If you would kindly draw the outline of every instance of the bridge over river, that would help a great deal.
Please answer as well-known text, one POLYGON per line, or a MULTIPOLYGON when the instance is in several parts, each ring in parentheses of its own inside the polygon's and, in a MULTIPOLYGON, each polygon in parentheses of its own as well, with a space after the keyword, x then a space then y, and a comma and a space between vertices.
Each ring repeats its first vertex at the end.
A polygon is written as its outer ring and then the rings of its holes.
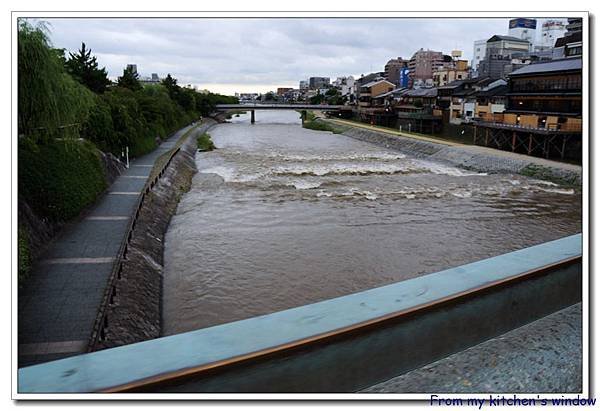
POLYGON ((302 121, 306 120, 306 111, 309 110, 332 111, 351 111, 353 107, 345 105, 325 105, 303 104, 282 104, 277 103, 273 104, 217 104, 214 110, 219 111, 246 110, 251 112, 251 123, 255 124, 255 110, 302 110, 302 121))

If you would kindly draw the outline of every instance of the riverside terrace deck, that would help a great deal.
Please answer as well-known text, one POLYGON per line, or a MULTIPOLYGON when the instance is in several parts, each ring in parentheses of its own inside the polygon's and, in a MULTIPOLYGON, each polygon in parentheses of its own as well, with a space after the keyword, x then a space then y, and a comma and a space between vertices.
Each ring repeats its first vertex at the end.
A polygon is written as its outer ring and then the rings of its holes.
POLYGON ((580 302, 582 297, 582 236, 579 234, 424 276, 353 294, 257 317, 20 369, 18 373, 18 393, 23 399, 35 397, 34 393, 147 392, 335 392, 354 392, 427 364, 580 302))
POLYGON ((473 144, 480 145, 540 157, 581 160, 582 150, 582 130, 560 129, 556 130, 541 128, 534 128, 502 123, 481 121, 474 124, 473 144))
MULTIPOLYGON (((180 137, 194 126, 188 126, 178 131, 152 152, 132 161, 129 169, 119 176, 84 218, 67 228, 51 245, 33 269, 28 281, 19 292, 18 305, 18 343, 19 365, 32 364, 70 356, 87 351, 110 275, 117 261, 120 248, 127 231, 138 200, 156 161, 162 154, 172 149, 180 137)), ((197 127, 195 133, 201 132, 213 123, 197 127)))

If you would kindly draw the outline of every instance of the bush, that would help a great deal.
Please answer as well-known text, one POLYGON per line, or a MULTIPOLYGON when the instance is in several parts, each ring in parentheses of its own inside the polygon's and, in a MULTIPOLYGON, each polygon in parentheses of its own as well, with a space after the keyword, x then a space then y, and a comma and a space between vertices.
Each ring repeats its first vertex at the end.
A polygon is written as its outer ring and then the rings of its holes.
POLYGON ((197 138, 197 142, 198 148, 201 151, 211 151, 215 149, 216 149, 216 147, 211 139, 210 135, 207 133, 203 134, 197 138))
POLYGON ((39 216, 54 221, 66 221, 76 216, 86 207, 92 204, 107 185, 101 159, 98 151, 94 145, 84 140, 55 140, 42 144, 34 144, 28 139, 20 139, 18 150, 18 183, 19 195, 34 211, 39 216))

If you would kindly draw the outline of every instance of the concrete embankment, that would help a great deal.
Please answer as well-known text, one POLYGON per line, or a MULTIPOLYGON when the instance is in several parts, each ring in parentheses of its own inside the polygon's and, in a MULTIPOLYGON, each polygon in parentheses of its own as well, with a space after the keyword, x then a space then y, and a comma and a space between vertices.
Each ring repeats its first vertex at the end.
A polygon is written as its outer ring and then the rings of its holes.
POLYGON ((415 157, 439 162, 473 171, 489 173, 515 173, 552 181, 563 184, 580 185, 582 177, 582 168, 579 166, 485 147, 452 143, 436 142, 431 139, 377 130, 371 126, 354 125, 347 121, 319 119, 332 125, 342 134, 349 137, 399 151, 415 157))
POLYGON ((109 348, 156 338, 161 335, 161 313, 164 237, 171 219, 176 211, 181 195, 189 190, 193 176, 196 172, 194 157, 197 150, 196 138, 215 124, 215 120, 207 119, 204 124, 187 135, 163 175, 145 198, 135 224, 135 229, 127 246, 127 256, 124 262, 121 278, 117 281, 115 294, 112 302, 107 309, 106 315, 110 319, 105 330, 105 338, 97 344, 97 349, 109 348))

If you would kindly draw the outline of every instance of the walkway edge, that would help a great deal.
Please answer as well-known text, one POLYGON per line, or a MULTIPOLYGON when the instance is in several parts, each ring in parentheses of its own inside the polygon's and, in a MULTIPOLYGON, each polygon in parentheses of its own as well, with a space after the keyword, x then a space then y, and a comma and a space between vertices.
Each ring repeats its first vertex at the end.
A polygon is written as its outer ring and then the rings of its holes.
POLYGON ((158 164, 162 156, 159 156, 154 163, 144 187, 139 195, 134 208, 135 211, 131 217, 113 264, 103 295, 87 346, 87 352, 93 352, 99 340, 104 339, 104 331, 107 325, 107 321, 106 314, 108 306, 115 295, 116 290, 115 285, 116 280, 120 278, 122 273, 124 260, 128 251, 128 245, 133 235, 134 229, 146 196, 152 190, 171 163, 171 162, 180 150, 180 141, 185 141, 201 124, 191 126, 177 141, 167 160, 160 168, 158 172, 153 168, 158 164))

